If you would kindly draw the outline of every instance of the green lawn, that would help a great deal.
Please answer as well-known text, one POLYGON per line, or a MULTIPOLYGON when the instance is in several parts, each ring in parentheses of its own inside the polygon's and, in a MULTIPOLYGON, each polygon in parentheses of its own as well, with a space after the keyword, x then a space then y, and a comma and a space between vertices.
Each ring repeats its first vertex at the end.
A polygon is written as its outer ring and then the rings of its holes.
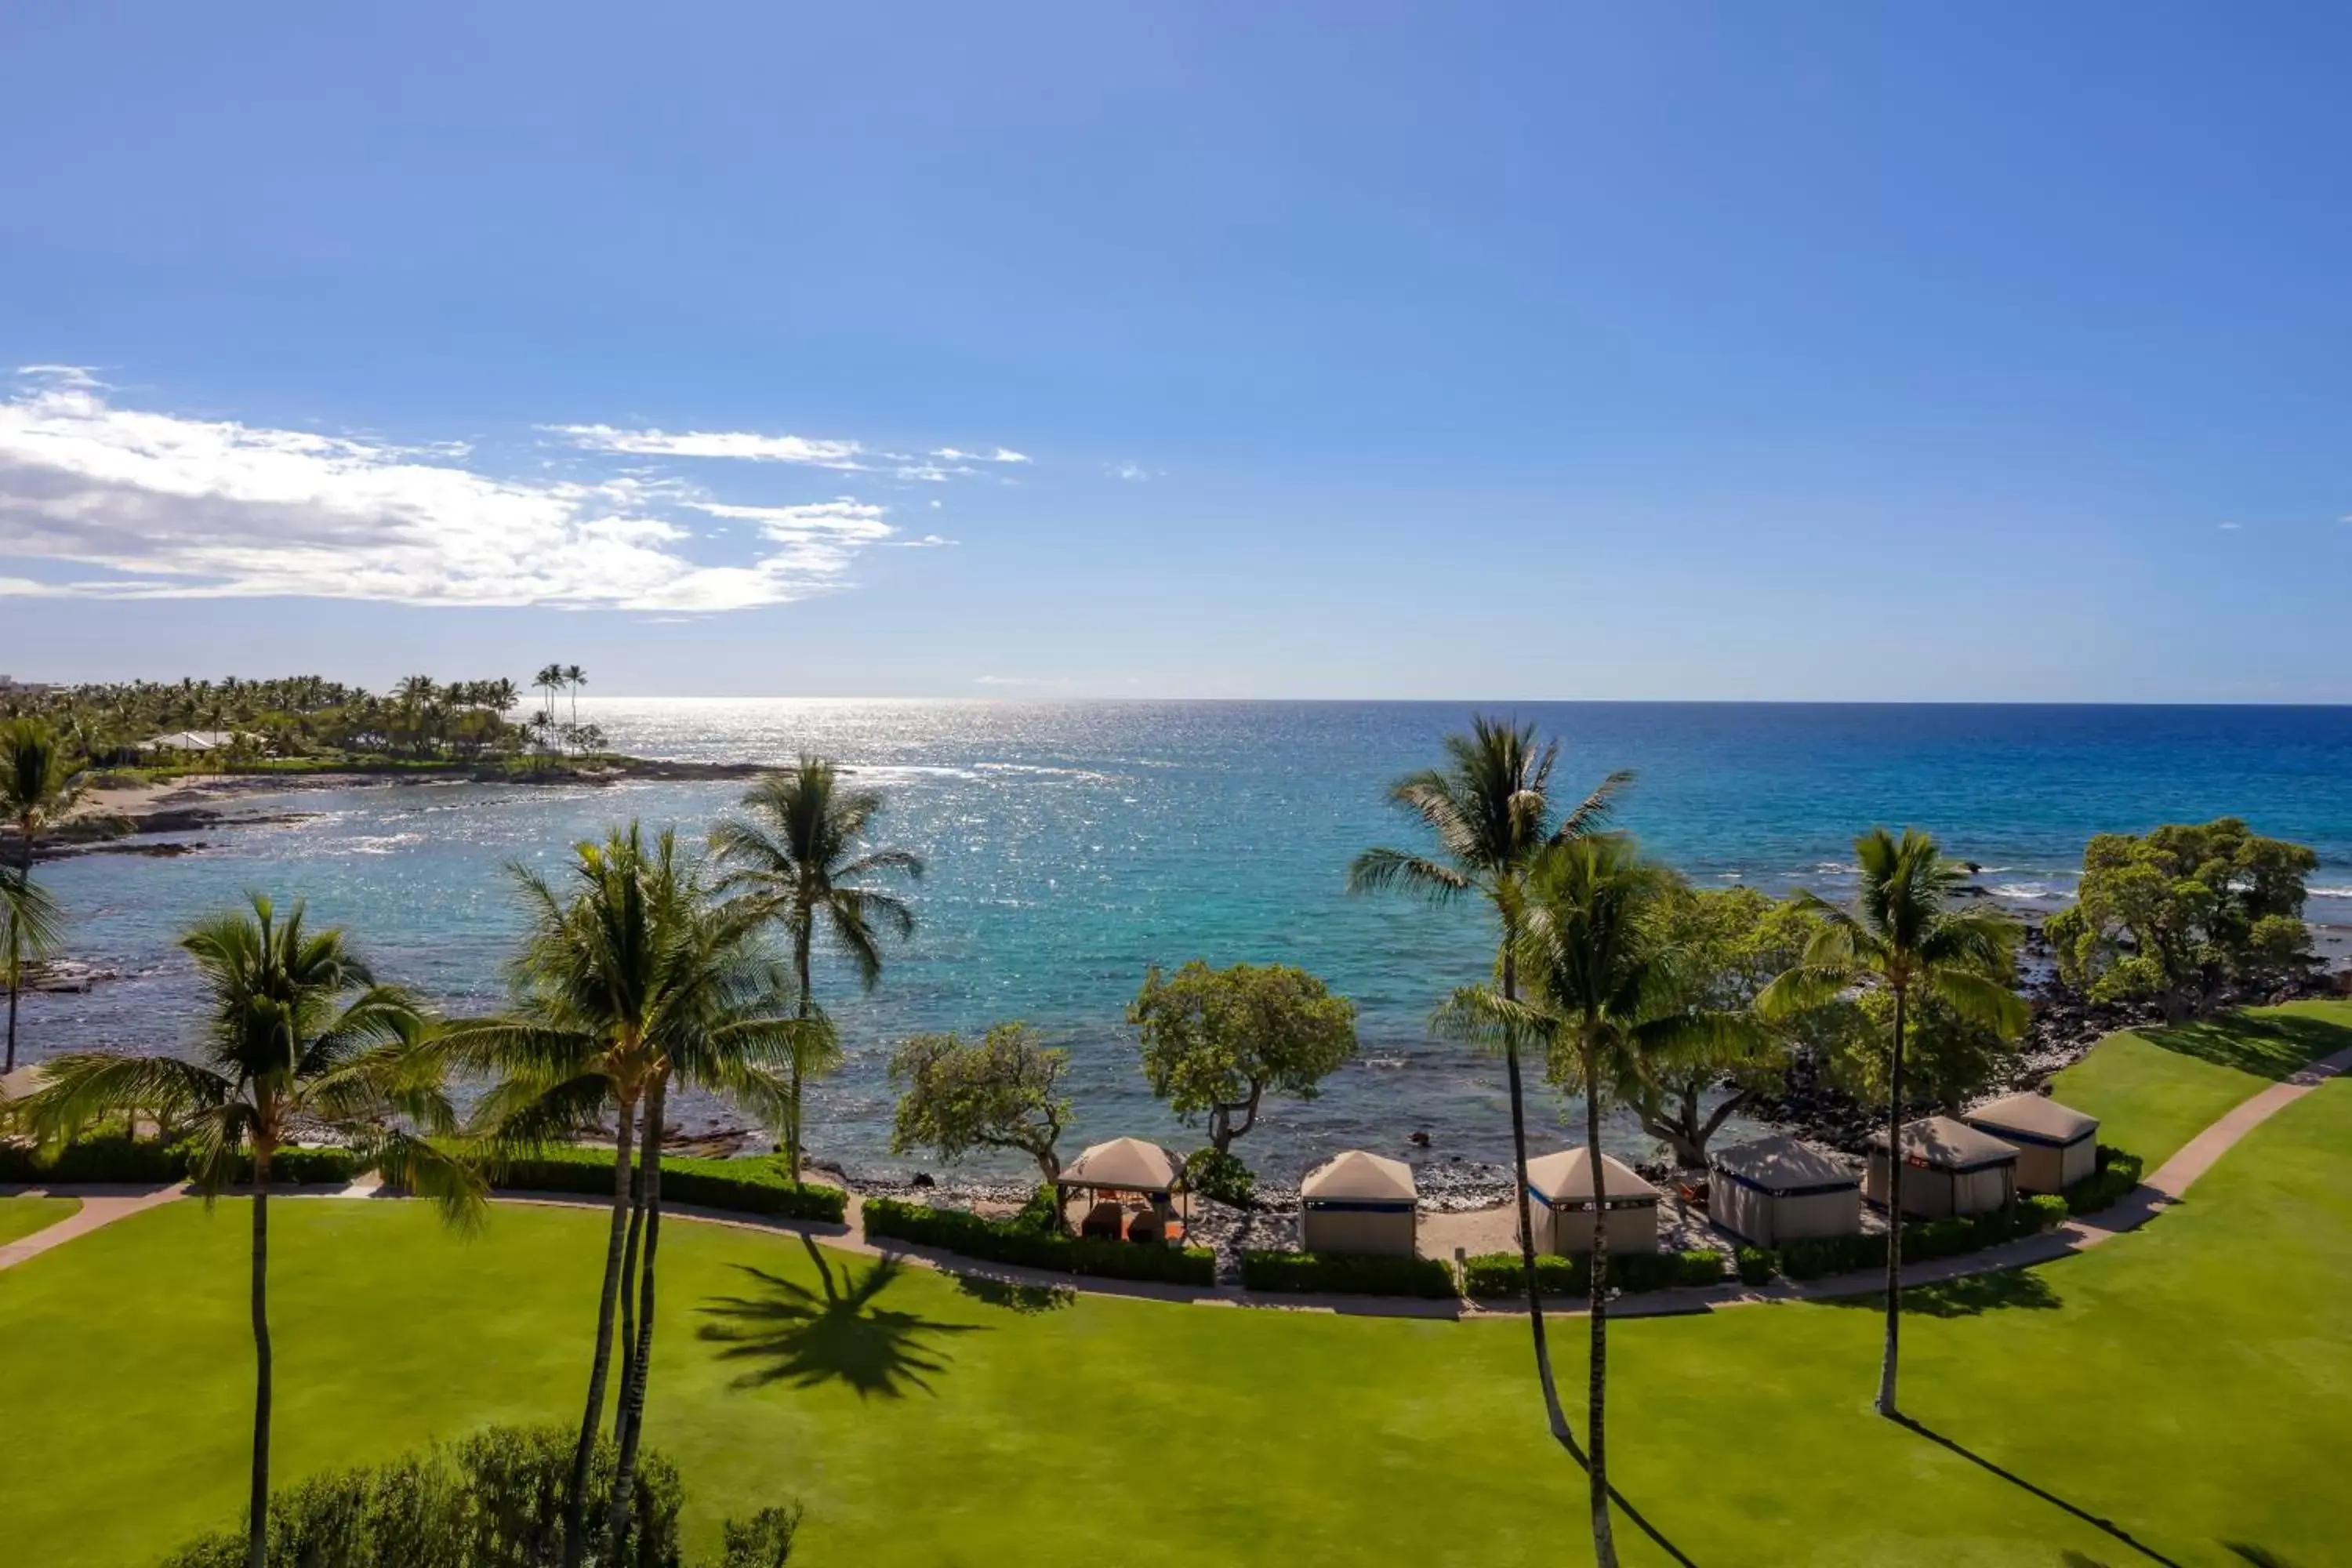
POLYGON ((2242 1012, 2176 1026, 2122 1032, 2108 1037, 2088 1058, 2057 1076, 2054 1097, 2103 1120, 2100 1140, 2142 1155, 2151 1173, 2191 1137, 2245 1098, 2320 1058, 2352 1047, 2352 1002, 2314 1001, 2242 1012))
POLYGON ((79 1200, 68 1197, 19 1196, 0 1196, 0 1245, 5 1245, 46 1227, 76 1213, 80 1207, 79 1200))
MULTIPOLYGON (((1451 1323, 965 1292, 943 1276, 909 1268, 856 1304, 794 1320, 790 1288, 824 1292, 815 1258, 793 1239, 682 1224, 665 1231, 663 1325, 649 1433, 688 1476, 691 1536, 707 1551, 719 1518, 793 1493, 808 1504, 811 1564, 1061 1563, 1105 1553, 1127 1567, 1378 1561, 1465 1567, 1583 1562, 1580 1478, 1542 1435, 1519 1321, 1451 1323), (697 1338, 705 1326, 750 1331, 730 1344, 697 1338)), ((2352 1131, 2352 1081, 2335 1081, 2266 1124, 2156 1225, 2080 1258, 1924 1300, 1906 1331, 1906 1404, 1927 1426, 2034 1489, 1871 1414, 1878 1321, 1855 1306, 1786 1306, 1622 1322, 1612 1331, 1612 1446, 1621 1488, 1701 1564, 2055 1564, 2065 1548, 2116 1564, 2147 1561, 2060 1505, 2111 1519, 2178 1564, 2231 1565, 2221 1541, 2253 1542, 2304 1567, 2340 1560, 2342 1516, 2324 1468, 2352 1438, 2352 1199, 2340 1178, 2352 1131)), ((39 1462, 0 1466, 0 1510, 16 1556, 58 1568, 137 1568, 193 1531, 232 1521, 240 1502, 249 1382, 241 1204, 152 1209, 0 1275, 10 1439, 39 1462)), ((280 1475, 371 1459, 488 1421, 566 1417, 581 1377, 602 1223, 590 1213, 502 1207, 478 1239, 450 1238, 420 1205, 308 1199, 276 1204, 280 1475)), ((1580 1384, 1581 1323, 1561 1321, 1556 1341, 1570 1387, 1580 1384)), ((829 1257, 835 1289, 874 1265, 829 1257)), ((1664 1561, 1636 1541, 1628 1563, 1664 1561)))

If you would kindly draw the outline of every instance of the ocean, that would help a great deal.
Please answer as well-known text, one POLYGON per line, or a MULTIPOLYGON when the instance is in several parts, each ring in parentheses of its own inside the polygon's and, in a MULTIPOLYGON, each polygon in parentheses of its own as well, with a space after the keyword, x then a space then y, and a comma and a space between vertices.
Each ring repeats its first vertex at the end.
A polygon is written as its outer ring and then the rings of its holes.
MULTIPOLYGON (((842 964, 821 962, 815 984, 844 1030, 848 1064, 813 1098, 812 1153, 878 1176, 922 1165, 889 1155, 888 1050, 909 1033, 1026 1018, 1069 1051, 1076 1121, 1065 1150, 1125 1132, 1196 1143, 1147 1093, 1122 1014, 1149 965, 1248 961, 1304 964, 1358 1004, 1364 1055, 1312 1102, 1275 1102, 1239 1150, 1270 1179, 1286 1180, 1345 1146, 1403 1153, 1410 1132, 1430 1133, 1429 1163, 1496 1160, 1508 1150, 1499 1068, 1426 1035, 1427 1012, 1451 988, 1486 976, 1493 942, 1478 910, 1345 894, 1346 865, 1366 846, 1425 847, 1383 794, 1395 776, 1438 761, 1440 740, 1478 710, 1531 721, 1563 743, 1556 787, 1570 798, 1615 768, 1637 773, 1620 823, 1701 886, 1809 887, 1833 899, 1852 889, 1850 839, 1873 823, 1932 829, 2004 902, 2045 912, 2066 900, 2090 835, 2231 814, 2319 850, 2310 917, 2327 927, 2352 926, 2352 708, 654 700, 583 699, 619 751, 698 761, 784 761, 802 750, 831 755, 888 797, 880 839, 921 852, 929 872, 908 889, 920 925, 869 994, 842 964)), ((71 916, 71 955, 121 973, 87 994, 27 996, 22 1027, 28 1059, 79 1047, 171 1049, 194 1029, 198 999, 173 938, 194 918, 253 889, 309 900, 313 919, 346 925, 377 969, 456 1012, 493 1006, 518 914, 506 866, 559 867, 571 842, 632 817, 697 836, 740 794, 740 783, 696 781, 528 787, 447 784, 298 792, 236 803, 287 820, 188 835, 205 847, 174 858, 100 854, 51 863, 43 874, 71 916)), ((1545 1090, 1535 1121, 1547 1143, 1565 1138, 1576 1106, 1545 1090)), ((1631 1155, 1651 1150, 1635 1128, 1615 1125, 1610 1142, 1631 1155)), ((690 1123, 726 1121, 718 1107, 688 1106, 690 1123)))

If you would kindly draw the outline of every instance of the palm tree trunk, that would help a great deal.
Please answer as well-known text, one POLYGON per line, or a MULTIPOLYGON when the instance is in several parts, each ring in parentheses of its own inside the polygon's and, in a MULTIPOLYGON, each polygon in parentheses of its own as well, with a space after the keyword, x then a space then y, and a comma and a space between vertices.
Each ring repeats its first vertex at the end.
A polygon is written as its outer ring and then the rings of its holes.
MULTIPOLYGON (((1521 1065, 1516 1040, 1506 1043, 1506 1065, 1514 1153, 1514 1173, 1525 1288, 1530 1321, 1534 1356, 1551 1433, 1580 1464, 1584 1455, 1565 1415, 1550 1362, 1538 1278, 1527 1175, 1528 1150, 1521 1065)), ((1516 934, 1507 930, 1502 972, 1502 992, 1507 1000, 1516 1000, 1516 963, 1510 945, 1516 934)))
MULTIPOLYGON (((789 1178, 795 1184, 802 1182, 802 1120, 803 1086, 800 1051, 796 1047, 789 1066, 786 1145, 789 1178)), ((793 933, 795 967, 799 990, 798 1016, 804 1024, 812 1016, 811 967, 814 910, 803 910, 793 933)))
POLYGON ((247 1568, 267 1568, 273 1358, 268 1314, 268 1187, 269 1177, 269 1150, 257 1145, 254 1154, 250 1275, 250 1313, 256 1356, 256 1393, 250 1476, 247 1568))
POLYGON ((1890 1065, 1888 1118, 1888 1229, 1886 1271, 1885 1342, 1876 1409, 1883 1416, 1895 1416, 1902 1280, 1901 1246, 1904 1223, 1902 1188, 1905 1163, 1900 1139, 1903 1101, 1903 1077, 1906 1004, 1906 987, 1895 985, 1893 1052, 1890 1065))
POLYGON ((1593 1192, 1592 1249, 1589 1292, 1588 1475, 1590 1505, 1596 1568, 1616 1568, 1606 1467, 1605 1431, 1607 1292, 1607 1215, 1604 1171, 1599 1136, 1599 1095, 1593 1045, 1588 1037, 1582 1048, 1582 1070, 1585 1096, 1585 1139, 1593 1192))
MULTIPOLYGON (((629 1216, 625 1247, 621 1271, 619 1294, 622 1326, 620 1340, 620 1387, 627 1388, 635 1363, 636 1331, 635 1300, 644 1222, 643 1164, 641 1161, 633 1173, 628 1194, 629 1216)), ((614 1436, 618 1441, 622 1421, 617 1399, 615 1403, 614 1436)))
POLYGON ((627 1380, 622 1390, 617 1461, 613 1486, 607 1560, 615 1568, 624 1563, 631 1520, 635 1473, 648 1375, 656 1310, 656 1266, 660 1222, 660 1158, 666 1081, 657 1078, 647 1098, 646 1124, 643 1138, 642 1202, 645 1212, 645 1247, 641 1265, 635 1343, 627 1380))
POLYGON ((574 1453, 564 1517, 564 1568, 581 1568, 586 1548, 586 1492, 596 1436, 600 1426, 610 1365, 616 1300, 621 1288, 624 1234, 632 1207, 634 1121, 635 1103, 625 1099, 620 1101, 615 1151, 614 1188, 605 1268, 601 1289, 598 1318, 586 1403, 574 1453))
POLYGON ((22 983, 21 965, 16 965, 10 978, 5 1048, 5 1066, 0 1071, 14 1073, 16 1055, 18 996, 22 983))

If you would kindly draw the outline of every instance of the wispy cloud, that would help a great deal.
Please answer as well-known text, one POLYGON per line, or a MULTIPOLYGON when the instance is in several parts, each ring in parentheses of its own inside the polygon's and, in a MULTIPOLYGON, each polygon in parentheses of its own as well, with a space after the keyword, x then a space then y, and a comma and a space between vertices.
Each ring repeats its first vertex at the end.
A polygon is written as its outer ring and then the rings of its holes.
POLYGON ((562 437, 583 450, 614 453, 787 463, 845 471, 871 471, 875 466, 866 459, 888 454, 871 454, 857 441, 740 432, 666 432, 657 428, 625 429, 599 424, 545 426, 541 429, 562 437))
POLYGON ((2234 521, 2222 521, 2218 526, 2221 531, 2240 531, 2242 525, 2238 522, 2234 521))
POLYGON ((1123 460, 1117 463, 1105 465, 1104 472, 1111 477, 1129 482, 1147 482, 1165 477, 1165 470, 1156 470, 1129 460, 1123 460))
POLYGON ((1000 446, 989 453, 965 451, 950 447, 937 447, 929 454, 931 458, 950 462, 984 462, 1003 464, 1030 464, 1033 460, 1029 456, 1000 446))
MULTIPOLYGON (((708 500, 692 487, 657 474, 625 474, 593 481, 509 479, 466 466, 464 448, 429 448, 116 406, 85 372, 49 366, 0 406, 0 561, 46 563, 67 571, 0 576, 0 595, 124 599, 285 595, 451 605, 554 605, 698 614, 778 604, 840 587, 861 552, 893 534, 883 507, 847 497, 801 505, 744 506, 708 500), (758 544, 723 562, 690 523, 697 515, 753 523, 758 544)), ((664 450, 614 442, 607 451, 664 450)))
POLYGON ((915 549, 956 546, 960 542, 932 533, 911 539, 884 541, 887 547, 915 549))

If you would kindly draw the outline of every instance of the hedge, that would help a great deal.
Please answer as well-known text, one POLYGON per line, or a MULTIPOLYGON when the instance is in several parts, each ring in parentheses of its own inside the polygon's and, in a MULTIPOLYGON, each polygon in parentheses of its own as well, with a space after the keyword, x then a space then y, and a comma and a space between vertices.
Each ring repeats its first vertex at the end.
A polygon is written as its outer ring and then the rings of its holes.
MULTIPOLYGON (((835 1188, 793 1183, 778 1156, 735 1159, 664 1157, 661 1167, 661 1188, 664 1201, 771 1216, 838 1224, 844 1221, 847 1194, 835 1188)), ((496 1184, 502 1189, 580 1194, 609 1198, 614 1185, 614 1156, 609 1151, 554 1145, 533 1155, 509 1160, 497 1169, 496 1184)))
POLYGON ((2068 1189, 2063 1198, 2069 1214, 2078 1215, 2103 1211, 2120 1200, 2139 1185, 2144 1163, 2139 1156, 2103 1143, 2096 1149, 2097 1169, 2094 1174, 2068 1189))
POLYGON ((1435 1258, 1310 1253, 1272 1250, 1250 1250, 1243 1255, 1242 1279, 1245 1289, 1257 1291, 1307 1293, 1318 1292, 1413 1297, 1435 1300, 1454 1298, 1456 1290, 1450 1268, 1435 1258))
POLYGON ((1779 1268, 1779 1258, 1772 1249, 1743 1245, 1738 1248, 1736 1258, 1738 1278, 1745 1284, 1759 1286, 1768 1283, 1779 1268))
POLYGON ((1868 1269, 1883 1269, 1885 1265, 1885 1239, 1884 1234, 1860 1234, 1846 1236, 1806 1238, 1792 1241, 1780 1250, 1780 1269, 1790 1279, 1801 1281, 1868 1269))
MULTIPOLYGON (((1499 1252, 1469 1258, 1465 1263, 1465 1293, 1475 1298, 1523 1297, 1526 1289, 1526 1276, 1521 1253, 1499 1252)), ((1566 1258, 1556 1255, 1538 1255, 1536 1260, 1537 1285, 1542 1295, 1553 1298, 1585 1298, 1590 1290, 1589 1255, 1566 1258)))
POLYGON ((1678 1252, 1631 1252, 1609 1255, 1607 1274, 1609 1281, 1628 1294, 1677 1287, 1700 1287, 1721 1283, 1725 1270, 1724 1254, 1711 1247, 1678 1252))
POLYGON ((966 1211, 940 1208, 877 1197, 863 1205, 867 1239, 892 1238, 954 1252, 969 1257, 1066 1273, 1207 1287, 1214 1284, 1214 1255, 1205 1247, 1177 1248, 1070 1236, 1008 1222, 990 1220, 966 1211))
MULTIPOLYGON (((154 1140, 132 1140, 118 1131, 83 1138, 62 1147, 54 1163, 44 1163, 28 1145, 0 1143, 0 1182, 30 1184, 158 1184, 176 1182, 189 1177, 190 1150, 185 1142, 164 1143, 154 1140)), ((272 1155, 272 1184, 348 1184, 358 1173, 358 1162, 350 1150, 337 1147, 285 1147, 272 1155)), ((240 1156, 236 1177, 237 1184, 250 1184, 251 1157, 240 1156)))

